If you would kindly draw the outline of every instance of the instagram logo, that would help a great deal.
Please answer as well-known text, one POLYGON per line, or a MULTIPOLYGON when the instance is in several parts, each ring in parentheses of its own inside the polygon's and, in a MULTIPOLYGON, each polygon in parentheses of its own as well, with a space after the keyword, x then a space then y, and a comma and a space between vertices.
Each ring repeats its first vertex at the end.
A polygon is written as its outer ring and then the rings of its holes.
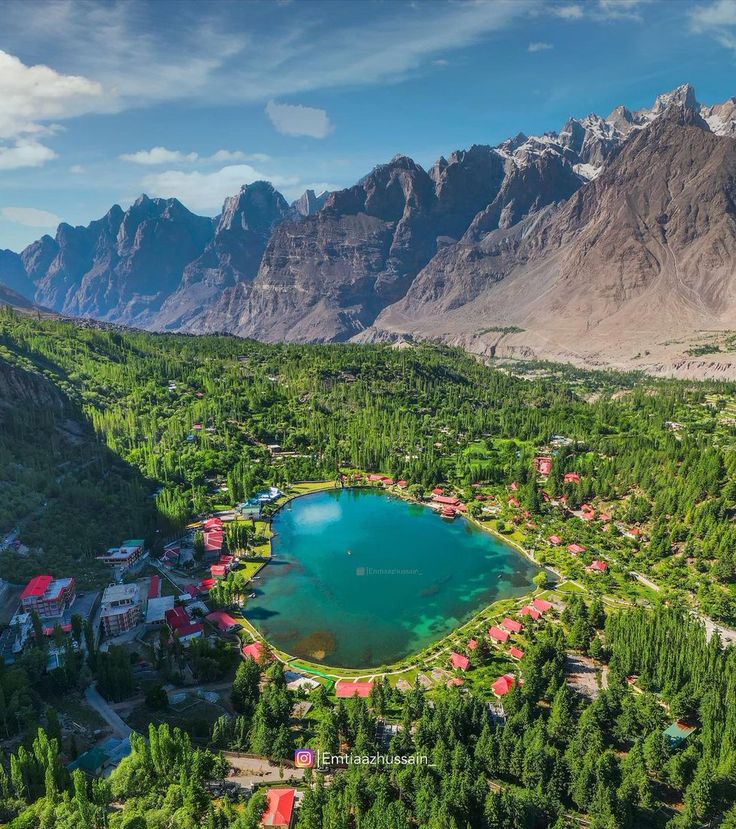
POLYGON ((294 755, 296 768, 313 768, 315 765, 315 754, 314 750, 307 748, 300 748, 296 750, 294 755))

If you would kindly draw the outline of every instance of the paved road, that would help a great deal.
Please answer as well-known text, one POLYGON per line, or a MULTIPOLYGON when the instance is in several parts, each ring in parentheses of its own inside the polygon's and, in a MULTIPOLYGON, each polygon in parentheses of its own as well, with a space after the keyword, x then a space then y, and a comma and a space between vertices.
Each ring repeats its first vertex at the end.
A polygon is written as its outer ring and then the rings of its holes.
POLYGON ((123 739, 129 736, 133 731, 110 706, 104 698, 99 693, 94 685, 89 685, 85 692, 85 697, 89 705, 105 720, 116 735, 123 739))

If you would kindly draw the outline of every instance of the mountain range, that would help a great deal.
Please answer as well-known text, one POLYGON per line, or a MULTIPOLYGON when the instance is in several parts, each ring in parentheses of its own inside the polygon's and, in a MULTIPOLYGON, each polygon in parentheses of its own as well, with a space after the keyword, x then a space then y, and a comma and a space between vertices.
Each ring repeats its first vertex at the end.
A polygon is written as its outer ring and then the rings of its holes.
POLYGON ((160 331, 225 332, 271 341, 405 341, 412 337, 441 339, 487 356, 555 359, 680 375, 736 377, 736 354, 730 351, 736 326, 736 99, 712 106, 701 105, 688 84, 658 97, 651 108, 634 111, 619 106, 607 117, 571 118, 559 132, 529 137, 521 134, 496 146, 476 145, 439 159, 428 171, 404 155, 379 166, 349 189, 317 195, 309 190, 291 206, 268 182, 254 182, 226 200, 221 214, 213 219, 193 214, 176 199, 139 197, 126 211, 117 205, 85 228, 61 224, 54 237, 44 236, 19 253, 0 251, 0 280, 11 305, 26 300, 60 313, 160 331))

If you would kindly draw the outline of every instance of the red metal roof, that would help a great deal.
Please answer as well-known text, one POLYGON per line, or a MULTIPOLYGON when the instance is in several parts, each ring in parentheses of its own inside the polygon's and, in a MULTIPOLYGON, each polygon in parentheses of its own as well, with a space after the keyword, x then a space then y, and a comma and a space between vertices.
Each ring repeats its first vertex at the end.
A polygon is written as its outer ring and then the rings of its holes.
POLYGON ((461 503, 458 498, 450 496, 438 495, 434 495, 433 498, 434 503, 452 506, 456 506, 461 503))
POLYGON ((501 626, 507 630, 514 633, 520 633, 524 626, 519 622, 508 617, 507 617, 502 621, 501 626))
POLYGON ((523 616, 530 616, 532 619, 537 620, 541 617, 541 612, 531 605, 527 605, 519 612, 523 616))
POLYGON ((290 827, 293 815, 296 790, 293 788, 270 788, 267 793, 267 807, 263 814, 261 821, 261 826, 280 827, 290 827))
POLYGON ((533 600, 532 604, 539 612, 543 613, 552 609, 553 605, 549 602, 540 598, 538 598, 533 600))
POLYGON ((204 629, 202 624, 198 623, 190 623, 176 628, 175 633, 176 636, 181 637, 190 636, 197 633, 203 634, 204 629))
POLYGON ((437 487, 432 490, 432 494, 436 496, 440 496, 444 494, 444 491, 441 487, 437 487))
POLYGON ((352 682, 345 680, 341 680, 336 683, 335 689, 337 698, 361 697, 365 698, 369 697, 373 686, 373 682, 367 681, 352 682))
POLYGON ((257 662, 261 660, 263 653, 263 646, 261 642, 252 642, 252 643, 243 647, 241 651, 244 657, 252 659, 257 662))
POLYGON ((491 638, 499 642, 505 643, 509 638, 509 633, 495 626, 494 626, 489 629, 488 633, 491 638))
POLYGON ((179 606, 165 611, 165 618, 166 622, 171 629, 175 631, 191 623, 188 615, 183 607, 179 606))
POLYGON ((456 652, 452 652, 451 657, 451 661, 453 668, 457 669, 466 670, 470 667, 470 660, 465 656, 456 652))
POLYGON ((517 647, 513 646, 509 650, 509 654, 514 658, 520 660, 524 657, 524 651, 517 647))
POLYGON ((509 673, 501 677, 492 684, 492 689, 495 695, 499 696, 503 696, 509 693, 513 688, 516 682, 514 675, 509 673))
POLYGON ((26 586, 20 596, 21 600, 33 597, 40 597, 44 595, 53 581, 53 577, 49 575, 40 575, 33 578, 26 586))
POLYGON ((153 575, 150 580, 148 596, 149 599, 158 597, 160 593, 160 576, 156 575, 153 575))
POLYGON ((225 632, 232 629, 240 626, 240 623, 227 613, 223 611, 213 611, 206 616, 207 620, 217 625, 219 629, 225 632))

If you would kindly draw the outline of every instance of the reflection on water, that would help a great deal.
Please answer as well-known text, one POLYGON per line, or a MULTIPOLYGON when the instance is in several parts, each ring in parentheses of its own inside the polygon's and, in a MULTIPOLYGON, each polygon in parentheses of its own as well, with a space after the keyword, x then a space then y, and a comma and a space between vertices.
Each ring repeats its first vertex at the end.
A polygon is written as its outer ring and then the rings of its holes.
POLYGON ((369 668, 391 663, 423 647, 452 631, 485 605, 499 598, 521 595, 530 589, 536 568, 517 551, 458 517, 454 522, 443 521, 430 510, 368 489, 317 493, 294 500, 291 511, 282 509, 274 518, 273 554, 284 563, 278 567, 266 566, 259 587, 264 595, 249 605, 246 616, 275 644, 291 654, 337 666, 369 668))

